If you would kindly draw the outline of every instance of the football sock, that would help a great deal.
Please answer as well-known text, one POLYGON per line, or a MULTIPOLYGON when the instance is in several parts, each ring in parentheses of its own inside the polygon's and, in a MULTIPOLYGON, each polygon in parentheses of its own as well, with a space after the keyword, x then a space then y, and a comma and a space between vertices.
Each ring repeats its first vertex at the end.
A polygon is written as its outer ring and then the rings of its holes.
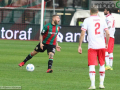
POLYGON ((53 61, 53 59, 49 59, 48 64, 48 69, 51 69, 53 61))
POLYGON ((109 56, 109 62, 111 68, 113 64, 113 53, 110 53, 109 56))
POLYGON ((101 68, 99 70, 100 78, 100 85, 104 85, 105 72, 105 66, 103 65, 99 67, 101 68))
POLYGON ((95 65, 90 65, 89 68, 89 75, 91 82, 91 86, 95 86, 95 65))
POLYGON ((24 60, 23 62, 25 63, 33 57, 30 53, 24 60))
POLYGON ((109 64, 109 56, 108 52, 105 52, 105 56, 106 66, 110 65, 109 64))

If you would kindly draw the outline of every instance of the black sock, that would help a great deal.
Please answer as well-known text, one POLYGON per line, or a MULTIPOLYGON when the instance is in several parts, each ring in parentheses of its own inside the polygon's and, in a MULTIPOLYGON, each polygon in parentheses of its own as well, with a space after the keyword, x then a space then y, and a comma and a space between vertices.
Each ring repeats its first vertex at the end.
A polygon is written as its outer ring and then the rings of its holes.
POLYGON ((33 55, 32 57, 30 53, 24 60, 23 62, 25 63, 33 57, 33 55))
POLYGON ((49 60, 48 63, 48 69, 51 69, 53 61, 54 60, 49 60))

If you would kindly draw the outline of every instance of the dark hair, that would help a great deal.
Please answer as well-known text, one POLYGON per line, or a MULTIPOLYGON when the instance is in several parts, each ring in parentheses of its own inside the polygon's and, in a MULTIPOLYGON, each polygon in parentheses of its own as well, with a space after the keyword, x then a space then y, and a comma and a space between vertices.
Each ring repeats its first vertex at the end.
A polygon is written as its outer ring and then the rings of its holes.
POLYGON ((108 12, 109 10, 110 15, 112 12, 110 8, 109 8, 105 8, 108 12))

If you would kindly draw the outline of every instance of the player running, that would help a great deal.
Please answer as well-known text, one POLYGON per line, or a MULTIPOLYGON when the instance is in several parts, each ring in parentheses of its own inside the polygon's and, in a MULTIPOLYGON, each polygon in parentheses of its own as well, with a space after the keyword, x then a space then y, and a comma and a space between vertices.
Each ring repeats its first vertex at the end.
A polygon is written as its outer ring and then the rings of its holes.
POLYGON ((105 58, 106 64, 105 70, 113 70, 113 66, 112 68, 113 64, 113 55, 114 41, 115 27, 115 20, 113 16, 111 14, 111 10, 107 8, 104 10, 104 14, 106 15, 106 22, 108 26, 109 34, 110 32, 110 37, 108 45, 108 48, 105 54, 105 58))
POLYGON ((24 60, 24 61, 19 64, 20 68, 22 66, 35 55, 39 52, 44 52, 46 49, 49 56, 48 64, 48 68, 47 73, 51 73, 54 71, 51 69, 53 61, 53 57, 55 53, 55 49, 58 51, 60 51, 60 48, 62 47, 58 46, 57 39, 57 35, 59 31, 60 28, 58 24, 59 24, 60 18, 58 15, 53 15, 52 18, 52 23, 49 23, 45 25, 41 33, 40 38, 40 42, 35 48, 24 60))
POLYGON ((109 37, 109 33, 106 22, 101 18, 97 16, 98 12, 98 9, 94 7, 92 7, 90 11, 91 16, 90 17, 85 19, 81 28, 82 32, 81 30, 81 35, 79 40, 79 44, 78 51, 81 55, 82 53, 82 49, 81 47, 84 36, 86 31, 88 32, 88 58, 89 74, 91 82, 91 86, 87 89, 96 89, 95 84, 95 65, 98 65, 97 61, 97 57, 100 65, 99 71, 100 77, 100 83, 99 88, 103 89, 105 88, 104 86, 105 70, 105 65, 104 67, 105 61, 105 48, 107 48, 108 44, 109 37), (104 30, 106 33, 106 45, 105 43, 104 34, 104 30))

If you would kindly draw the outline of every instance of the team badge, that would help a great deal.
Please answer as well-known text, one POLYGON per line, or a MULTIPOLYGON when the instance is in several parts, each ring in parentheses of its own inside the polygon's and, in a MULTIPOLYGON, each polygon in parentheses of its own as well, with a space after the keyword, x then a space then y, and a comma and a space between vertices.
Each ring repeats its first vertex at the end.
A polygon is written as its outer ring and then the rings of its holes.
POLYGON ((36 47, 36 50, 38 50, 38 47, 36 47))
POLYGON ((59 27, 57 27, 57 31, 59 31, 59 27))
POLYGON ((42 33, 45 33, 45 30, 42 30, 42 33))

